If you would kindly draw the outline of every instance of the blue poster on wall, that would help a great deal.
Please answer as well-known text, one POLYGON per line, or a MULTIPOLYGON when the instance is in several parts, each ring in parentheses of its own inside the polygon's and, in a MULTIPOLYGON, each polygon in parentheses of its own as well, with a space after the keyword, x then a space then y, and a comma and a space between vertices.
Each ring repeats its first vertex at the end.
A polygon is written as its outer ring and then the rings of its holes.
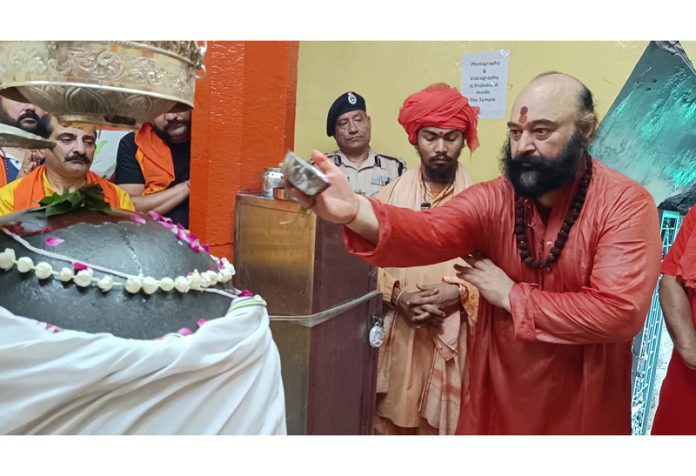
POLYGON ((591 153, 601 161, 639 182, 649 190, 660 207, 685 213, 696 200, 696 73, 688 57, 678 42, 650 42, 645 51, 600 125, 597 135, 590 148, 591 153))

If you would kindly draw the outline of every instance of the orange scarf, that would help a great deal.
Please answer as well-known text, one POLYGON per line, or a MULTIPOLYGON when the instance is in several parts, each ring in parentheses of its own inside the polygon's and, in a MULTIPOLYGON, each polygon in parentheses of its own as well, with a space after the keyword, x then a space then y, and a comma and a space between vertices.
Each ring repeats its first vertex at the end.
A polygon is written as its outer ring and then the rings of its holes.
POLYGON ((146 123, 135 133, 135 142, 138 148, 136 152, 136 157, 145 178, 145 195, 155 193, 168 188, 175 178, 173 159, 169 147, 155 132, 150 123, 146 123))
POLYGON ((0 188, 8 183, 8 179, 6 171, 6 163, 7 159, 4 157, 0 157, 0 188))
MULTIPOLYGON (((46 191, 44 187, 45 166, 42 165, 36 168, 30 173, 20 180, 19 184, 14 191, 14 210, 17 211, 37 207, 40 200, 46 196, 46 191)), ((114 185, 93 172, 88 171, 86 179, 89 184, 98 184, 103 190, 106 202, 113 208, 121 208, 119 196, 114 185)))

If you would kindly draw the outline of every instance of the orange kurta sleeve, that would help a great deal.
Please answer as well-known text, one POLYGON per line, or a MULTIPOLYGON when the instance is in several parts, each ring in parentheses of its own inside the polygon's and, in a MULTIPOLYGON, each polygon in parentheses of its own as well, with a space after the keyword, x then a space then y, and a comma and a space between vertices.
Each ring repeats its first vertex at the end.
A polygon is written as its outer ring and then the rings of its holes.
POLYGON ((351 230, 344 227, 344 241, 348 251, 375 265, 383 267, 407 267, 427 265, 450 260, 485 248, 484 223, 491 218, 494 209, 503 207, 500 200, 496 198, 496 182, 472 186, 456 196, 445 205, 424 212, 387 205, 373 199, 369 199, 380 224, 378 243, 375 247, 351 230))
MULTIPOLYGON (((658 215, 652 199, 646 194, 626 194, 620 202, 613 205, 614 211, 608 219, 594 252, 594 264, 590 278, 590 284, 575 292, 557 292, 543 291, 535 284, 517 283, 513 287, 509 295, 516 336, 522 340, 566 344, 603 343, 626 341, 634 337, 643 325, 659 272, 661 253, 661 243, 658 215)), ((600 216, 592 219, 600 222, 600 216)))
POLYGON ((677 277, 679 273, 679 264, 686 249, 687 245, 696 225, 696 207, 692 207, 687 214, 683 222, 676 238, 662 265, 661 272, 671 276, 677 277))

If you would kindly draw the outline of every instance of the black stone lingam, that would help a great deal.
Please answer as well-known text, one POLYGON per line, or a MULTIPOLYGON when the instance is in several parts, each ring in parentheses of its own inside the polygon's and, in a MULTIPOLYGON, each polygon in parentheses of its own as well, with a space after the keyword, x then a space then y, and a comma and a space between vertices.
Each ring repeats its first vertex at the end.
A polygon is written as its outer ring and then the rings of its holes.
MULTIPOLYGON (((33 270, 21 274, 16 265, 7 270, 0 269, 0 305, 17 315, 47 322, 60 328, 84 331, 92 333, 105 332, 127 338, 153 339, 186 327, 196 329, 198 319, 212 319, 224 316, 231 303, 231 297, 192 289, 184 293, 174 289, 167 292, 159 288, 151 294, 129 292, 121 285, 104 292, 95 283, 82 288, 73 281, 64 282, 55 278, 39 279, 33 270)), ((149 276, 156 279, 184 277, 196 270, 200 273, 210 270, 219 271, 218 263, 204 250, 197 251, 157 220, 125 212, 113 210, 107 213, 81 211, 50 217, 39 211, 27 211, 0 218, 0 228, 8 229, 36 248, 135 276, 149 276), (64 241, 56 246, 48 246, 47 240, 51 236, 64 241)), ((29 256, 35 265, 41 262, 49 263, 56 272, 65 267, 73 269, 72 264, 31 251, 0 229, 0 254, 7 248, 13 249, 17 259, 29 256)), ((209 289, 218 289, 231 294, 236 293, 230 281, 211 285, 209 289)), ((94 270, 94 277, 99 278, 106 273, 94 270)), ((126 282, 122 277, 112 276, 115 282, 126 282)))

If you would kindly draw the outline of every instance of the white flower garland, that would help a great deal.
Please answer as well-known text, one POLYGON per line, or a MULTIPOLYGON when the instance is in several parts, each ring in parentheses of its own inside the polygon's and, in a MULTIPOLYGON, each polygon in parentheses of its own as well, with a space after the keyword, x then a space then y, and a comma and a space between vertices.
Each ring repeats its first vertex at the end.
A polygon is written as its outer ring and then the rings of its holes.
POLYGON ((209 288, 218 283, 227 283, 235 274, 234 266, 225 258, 220 259, 210 254, 218 266, 219 271, 208 270, 200 273, 197 269, 185 276, 179 276, 175 278, 165 277, 158 279, 149 276, 137 275, 131 275, 100 266, 91 264, 62 255, 35 247, 19 236, 5 228, 1 228, 3 232, 27 249, 40 255, 73 264, 73 268, 64 267, 59 271, 54 270, 51 264, 43 261, 35 264, 30 257, 16 257, 14 249, 6 248, 0 255, 0 269, 8 271, 15 266, 20 273, 28 273, 33 271, 38 280, 57 279, 65 283, 72 281, 78 286, 85 288, 95 284, 102 292, 108 292, 114 287, 124 287, 126 291, 132 294, 142 292, 148 295, 155 293, 158 289, 167 292, 175 290, 181 293, 186 293, 192 290, 219 294, 234 299, 236 295, 219 289, 209 288), (104 276, 94 277, 94 270, 101 272, 104 276), (114 280, 111 275, 123 278, 123 282, 114 280))

